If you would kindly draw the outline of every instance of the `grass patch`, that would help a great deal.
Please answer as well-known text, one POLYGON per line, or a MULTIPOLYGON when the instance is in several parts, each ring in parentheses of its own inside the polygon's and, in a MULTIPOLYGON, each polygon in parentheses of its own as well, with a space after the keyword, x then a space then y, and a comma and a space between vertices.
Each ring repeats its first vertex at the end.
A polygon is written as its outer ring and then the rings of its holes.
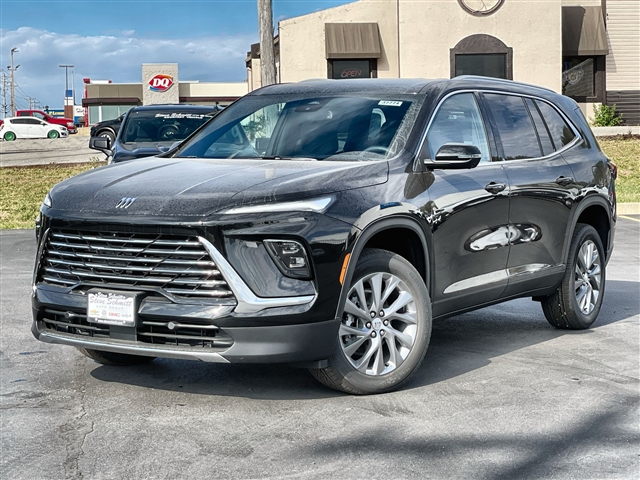
MULTIPOLYGON (((57 164, 35 167, 10 167, 0 168, 0 229, 33 228, 35 219, 42 201, 47 193, 56 183, 95 167, 104 165, 104 162, 69 165, 61 165, 57 164)), ((640 202, 640 139, 636 136, 631 138, 599 138, 599 143, 606 154, 618 166, 618 178, 616 182, 617 199, 619 203, 640 202)))
POLYGON ((623 203, 640 202, 640 138, 636 137, 625 139, 614 139, 608 138, 602 139, 598 139, 598 142, 608 157, 615 163, 618 168, 618 177, 616 181, 616 195, 618 203, 623 203))
POLYGON ((8 167, 0 168, 0 229, 10 229, 33 228, 40 206, 47 192, 56 184, 61 181, 85 171, 106 164, 104 162, 68 165, 54 164, 45 166, 31 167, 8 167))

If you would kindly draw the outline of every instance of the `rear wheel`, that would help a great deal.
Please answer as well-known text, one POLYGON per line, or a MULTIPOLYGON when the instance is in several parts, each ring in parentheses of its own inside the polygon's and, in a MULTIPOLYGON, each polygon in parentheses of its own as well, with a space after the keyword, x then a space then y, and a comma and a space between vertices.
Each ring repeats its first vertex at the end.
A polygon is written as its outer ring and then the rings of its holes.
POLYGON ((59 137, 59 132, 55 130, 51 130, 50 132, 49 130, 47 137, 51 139, 55 139, 59 137))
POLYGON ((336 349, 326 368, 310 370, 317 380, 331 388, 353 394, 373 394, 391 391, 405 383, 421 364, 427 349, 431 333, 431 305, 429 295, 423 280, 414 267, 402 257, 389 251, 377 249, 365 249, 358 262, 348 294, 338 334, 336 349))
POLYGON ((605 262, 604 249, 599 234, 592 226, 584 224, 577 224, 569 251, 565 274, 560 287, 551 295, 543 299, 541 303, 544 314, 549 323, 557 328, 574 329, 585 329, 590 327, 597 318, 602 304, 605 287, 605 262))
POLYGON ((112 131, 108 130, 102 130, 104 131, 100 131, 97 136, 102 137, 108 138, 110 139, 111 145, 113 145, 115 141, 115 135, 112 131))
POLYGON ((5 141, 12 141, 16 139, 16 136, 14 132, 6 132, 3 137, 5 141))
POLYGON ((90 349, 78 348, 78 350, 86 356, 101 364, 107 365, 122 366, 144 364, 150 362, 156 358, 154 357, 142 356, 109 352, 90 349))

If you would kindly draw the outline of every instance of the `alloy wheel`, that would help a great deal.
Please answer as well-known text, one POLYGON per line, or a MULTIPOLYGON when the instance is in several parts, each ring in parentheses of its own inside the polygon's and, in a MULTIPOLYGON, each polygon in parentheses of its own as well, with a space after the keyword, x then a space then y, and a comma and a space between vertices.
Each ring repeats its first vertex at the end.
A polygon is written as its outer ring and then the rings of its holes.
POLYGON ((577 304, 581 312, 585 315, 589 315, 594 309, 600 295, 602 275, 601 262, 597 247, 593 241, 587 240, 582 245, 578 251, 574 278, 575 293, 577 304))
POLYGON ((416 340, 418 318, 414 298, 403 281, 394 274, 377 272, 359 279, 351 288, 346 299, 345 310, 339 331, 340 343, 344 355, 354 368, 366 375, 377 376, 390 373, 401 365, 410 353, 416 340))

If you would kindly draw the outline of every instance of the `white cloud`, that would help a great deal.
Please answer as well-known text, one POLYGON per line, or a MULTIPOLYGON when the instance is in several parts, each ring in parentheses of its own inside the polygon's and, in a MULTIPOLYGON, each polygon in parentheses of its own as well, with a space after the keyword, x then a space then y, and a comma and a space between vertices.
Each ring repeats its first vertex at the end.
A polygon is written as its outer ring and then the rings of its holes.
MULTIPOLYGON (((58 68, 60 64, 75 64, 75 82, 77 102, 82 94, 82 78, 110 79, 115 83, 141 82, 141 63, 179 63, 179 77, 183 80, 216 81, 243 81, 246 77, 244 60, 252 42, 258 41, 252 35, 218 36, 178 39, 135 37, 135 31, 123 31, 109 35, 84 36, 73 34, 62 34, 26 27, 15 30, 0 30, 0 40, 3 70, 10 62, 9 50, 16 46, 15 63, 21 66, 16 72, 16 82, 20 87, 20 91, 52 107, 62 107, 65 82, 64 69, 58 68)), ((27 105, 23 93, 15 96, 22 105, 27 105)))

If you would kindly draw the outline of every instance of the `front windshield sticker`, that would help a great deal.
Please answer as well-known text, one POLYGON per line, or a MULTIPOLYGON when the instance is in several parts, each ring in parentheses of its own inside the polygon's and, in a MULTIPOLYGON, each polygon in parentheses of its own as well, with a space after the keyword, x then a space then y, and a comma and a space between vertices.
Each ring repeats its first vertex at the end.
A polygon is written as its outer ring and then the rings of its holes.
POLYGON ((154 116, 157 118, 181 118, 198 119, 202 119, 206 117, 207 116, 203 114, 181 113, 158 113, 154 116))
POLYGON ((377 104, 380 106, 395 106, 397 107, 402 106, 403 102, 401 101, 382 100, 377 104))

